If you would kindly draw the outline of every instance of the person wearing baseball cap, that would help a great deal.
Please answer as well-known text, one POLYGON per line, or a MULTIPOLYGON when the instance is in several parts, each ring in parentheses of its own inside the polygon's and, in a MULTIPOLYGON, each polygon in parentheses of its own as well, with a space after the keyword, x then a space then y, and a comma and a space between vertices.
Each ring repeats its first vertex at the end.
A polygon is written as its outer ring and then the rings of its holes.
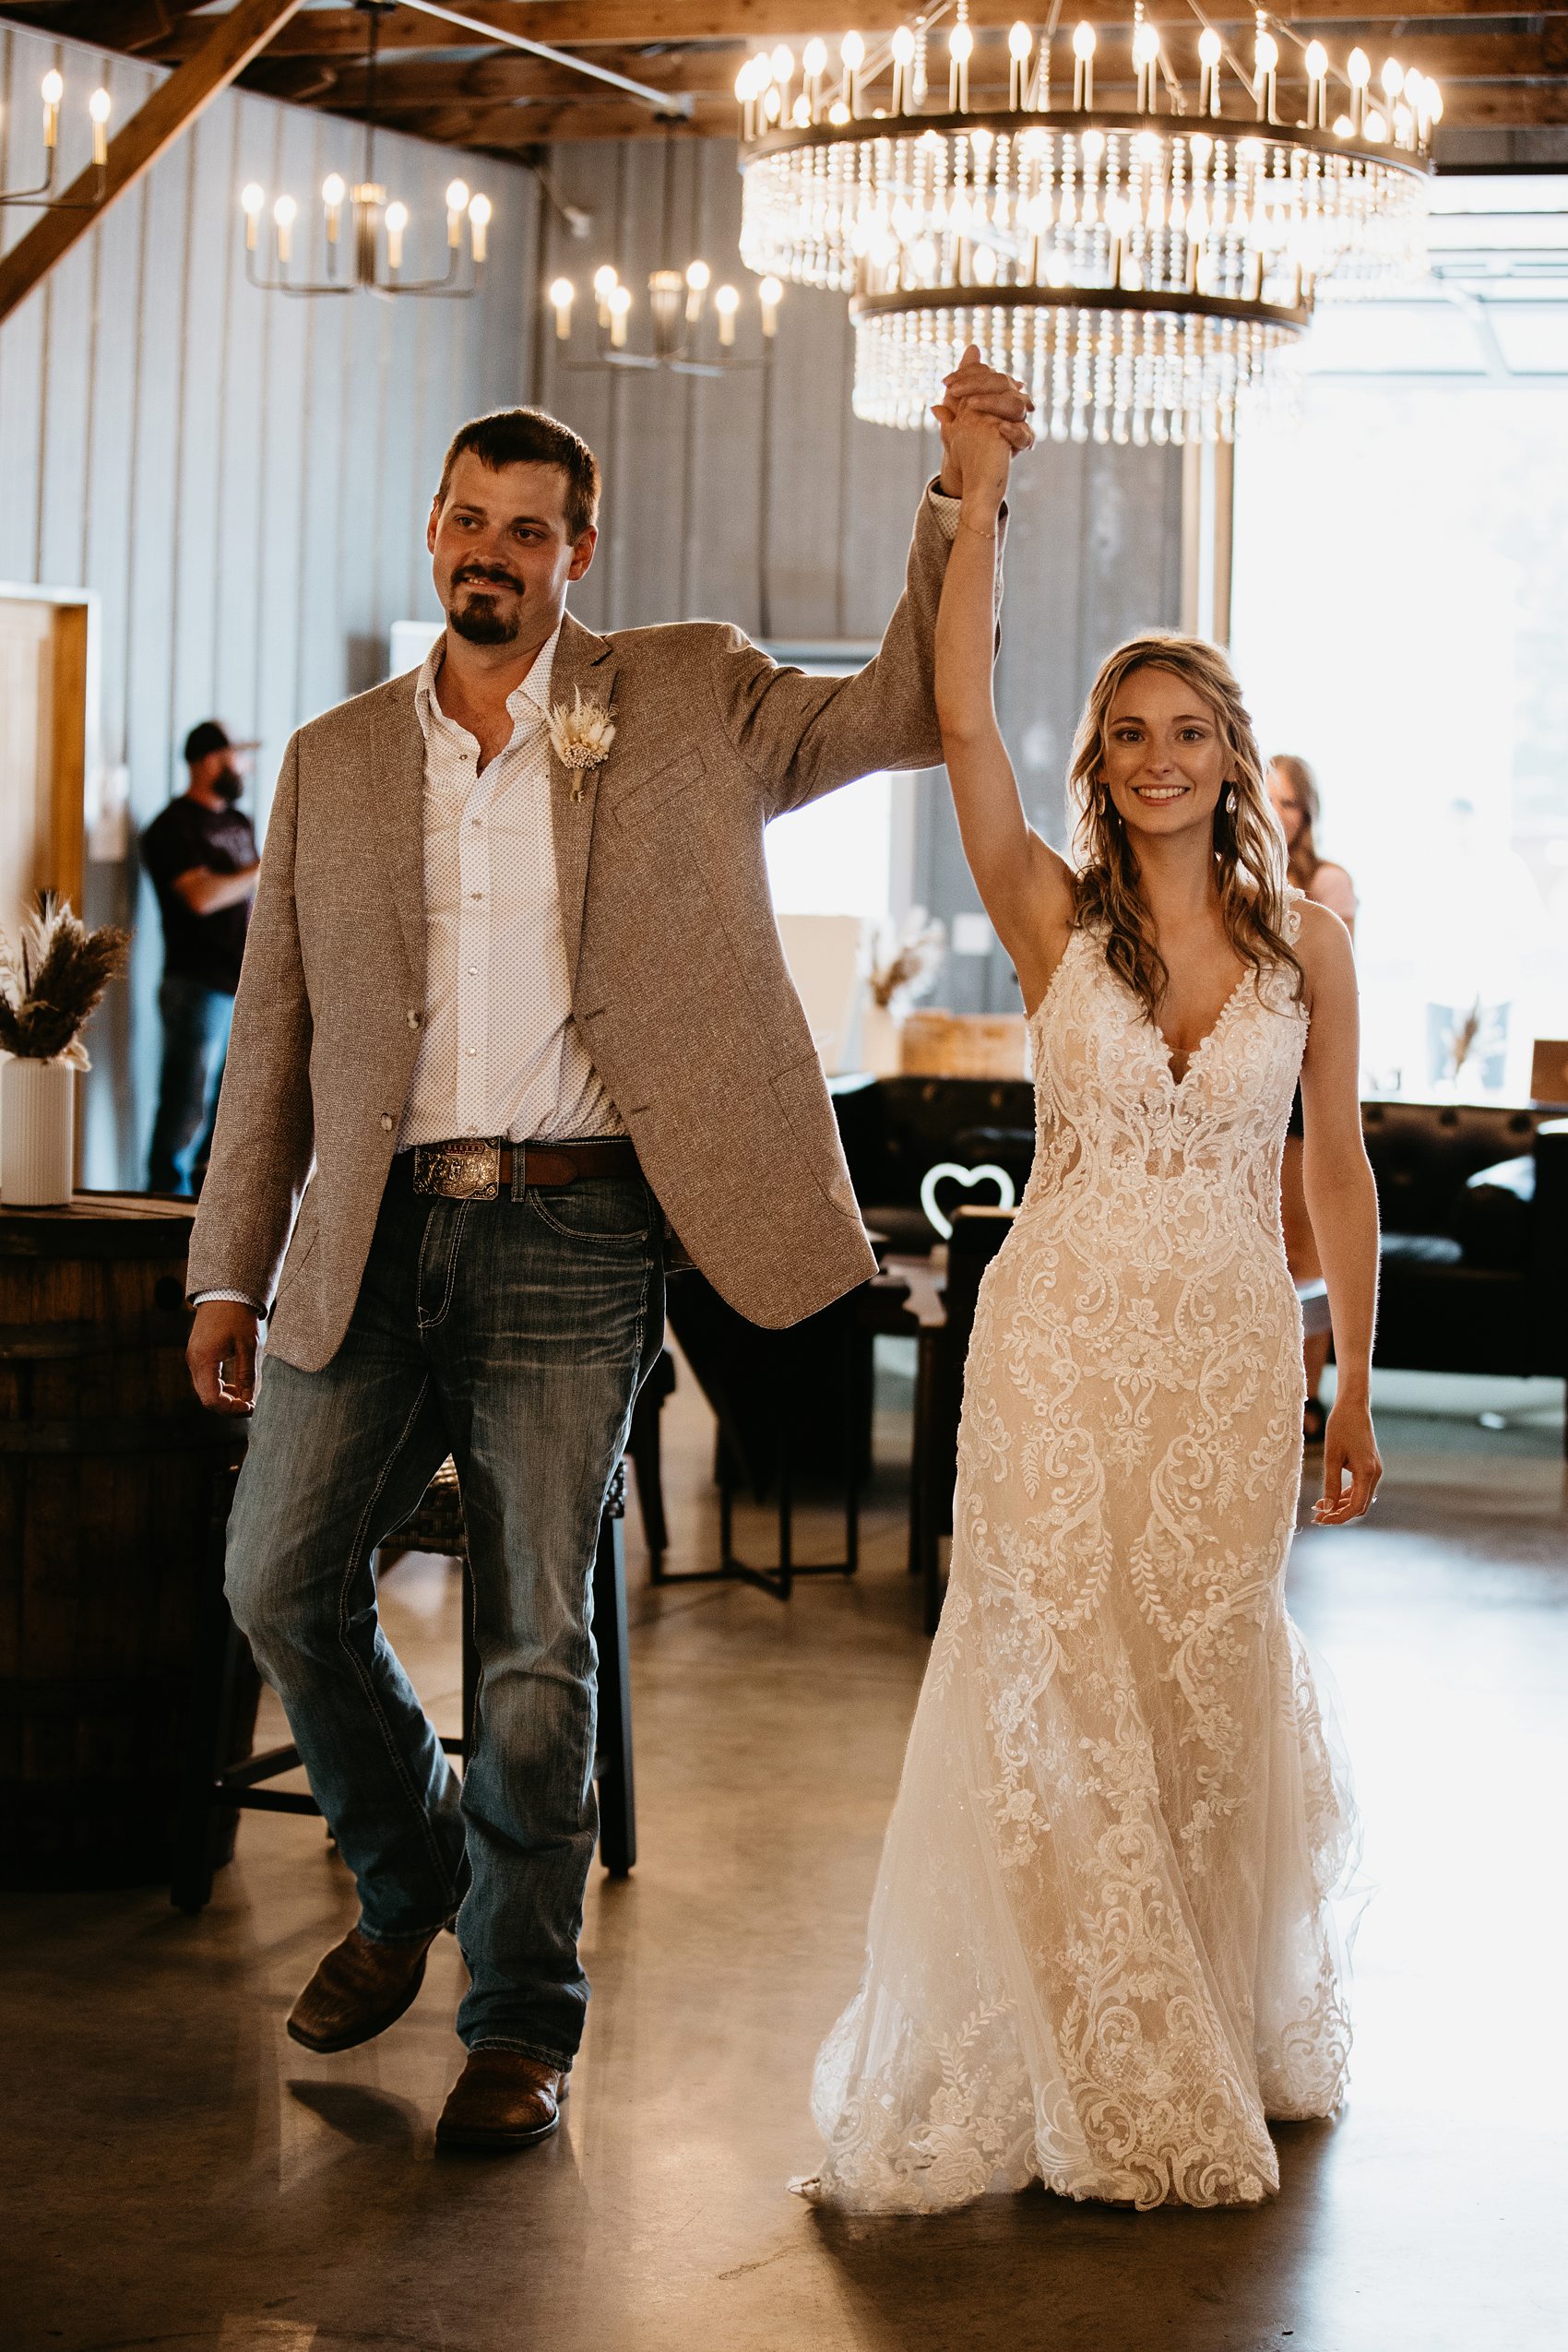
POLYGON ((187 1195, 199 1191, 208 1158, 259 859, 253 826, 237 805, 245 785, 241 761, 256 744, 234 740, 219 721, 208 719, 190 729, 184 746, 189 785, 152 823, 140 838, 141 861, 158 897, 165 940, 165 964, 159 1002, 164 1034, 159 1099, 150 1147, 148 1182, 150 1192, 187 1195))

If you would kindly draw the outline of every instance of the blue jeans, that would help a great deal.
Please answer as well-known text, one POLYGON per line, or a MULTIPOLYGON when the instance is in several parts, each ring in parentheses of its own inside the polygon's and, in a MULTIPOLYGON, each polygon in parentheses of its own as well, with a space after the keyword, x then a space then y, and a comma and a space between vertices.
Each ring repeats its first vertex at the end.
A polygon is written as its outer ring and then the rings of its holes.
POLYGON ((188 1195, 197 1189, 208 1161, 235 999, 196 979, 178 973, 164 975, 158 997, 163 1037, 159 1099, 149 1152, 148 1188, 151 1192, 188 1195))
POLYGON ((598 1179, 485 1204, 416 1197, 402 1158, 389 1180, 350 1327, 332 1362, 315 1373, 266 1360, 229 1534, 226 1586, 233 1614, 281 1701, 314 1792, 358 1884, 362 1932, 386 1942, 423 1937, 454 1918, 471 1980, 457 2025, 468 2046, 505 2045, 564 2068, 578 2049, 588 1990, 576 1950, 595 1835, 596 1654, 591 1627, 591 1575, 604 1497, 627 1436, 636 1384, 662 1342, 662 1265, 657 1206, 641 1179, 598 1179), (435 1734, 378 1621, 373 1552, 413 1509, 448 1452, 457 1467, 473 1579, 481 1684, 474 1744, 459 1792, 435 1734))

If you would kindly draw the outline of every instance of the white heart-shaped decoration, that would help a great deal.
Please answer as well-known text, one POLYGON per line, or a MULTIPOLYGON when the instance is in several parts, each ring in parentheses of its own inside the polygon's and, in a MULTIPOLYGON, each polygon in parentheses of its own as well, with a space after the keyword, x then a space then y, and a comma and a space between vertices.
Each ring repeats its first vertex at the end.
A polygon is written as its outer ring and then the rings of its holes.
POLYGON ((1000 1208, 1011 1210, 1016 1205, 1016 1190, 1010 1174, 998 1164, 987 1163, 969 1170, 952 1162, 934 1163, 922 1179, 919 1197, 924 1214, 944 1241, 951 1240, 953 1224, 938 1208, 935 1198, 937 1184, 945 1179, 952 1179, 968 1190, 988 1179, 997 1184, 1000 1208))

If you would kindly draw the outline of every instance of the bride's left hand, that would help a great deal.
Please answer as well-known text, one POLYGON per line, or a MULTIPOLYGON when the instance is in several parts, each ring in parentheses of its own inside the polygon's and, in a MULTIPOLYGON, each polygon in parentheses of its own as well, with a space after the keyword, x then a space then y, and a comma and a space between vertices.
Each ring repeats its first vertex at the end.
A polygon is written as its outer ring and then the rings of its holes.
POLYGON ((1367 1405, 1337 1400, 1329 1416, 1324 1438, 1324 1491, 1313 1507, 1313 1521, 1319 1526, 1342 1525, 1365 1515, 1375 1497, 1384 1467, 1375 1438, 1370 1409, 1367 1405))

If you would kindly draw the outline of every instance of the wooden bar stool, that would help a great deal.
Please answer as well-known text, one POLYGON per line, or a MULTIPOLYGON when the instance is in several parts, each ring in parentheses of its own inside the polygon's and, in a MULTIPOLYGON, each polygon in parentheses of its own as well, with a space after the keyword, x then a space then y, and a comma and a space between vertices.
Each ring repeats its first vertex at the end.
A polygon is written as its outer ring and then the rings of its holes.
MULTIPOLYGON (((208 1541, 188 1764, 176 1833, 172 1903, 190 1915, 200 1911, 210 1898, 220 1826, 226 1813, 243 1809, 320 1816, 315 1796, 266 1785, 300 1765, 291 1742, 236 1759, 223 1753, 222 1727, 233 1719, 234 1695, 245 1676, 255 1676, 247 1645, 232 1621, 223 1593, 224 1541, 238 1467, 218 1482, 208 1541)), ((636 1858, 624 1550, 625 1468, 624 1460, 614 1474, 600 1525, 593 1572, 593 1626, 599 1659, 599 1735, 596 1772, 599 1786, 600 1860, 612 1879, 628 1877, 636 1858)), ((442 1738, 445 1751, 462 1759, 468 1753, 481 1678, 473 1629, 473 1591, 455 1476, 448 1462, 413 1517, 389 1539, 401 1549, 435 1548, 461 1562, 464 1580, 461 1734, 442 1738)))

